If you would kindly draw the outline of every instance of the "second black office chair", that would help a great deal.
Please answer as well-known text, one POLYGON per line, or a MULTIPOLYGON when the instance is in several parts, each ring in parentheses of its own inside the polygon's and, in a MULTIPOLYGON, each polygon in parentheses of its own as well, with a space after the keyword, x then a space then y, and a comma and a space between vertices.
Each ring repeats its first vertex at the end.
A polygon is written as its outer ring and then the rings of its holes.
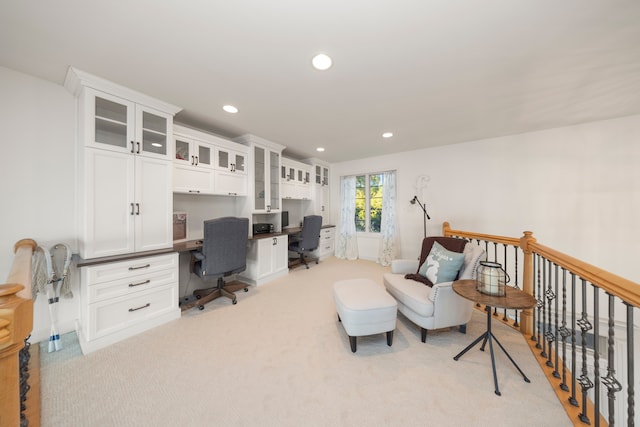
POLYGON ((185 309, 197 305, 200 310, 204 309, 204 304, 221 296, 229 297, 234 305, 238 302, 234 292, 243 288, 247 292, 249 287, 245 284, 237 281, 225 283, 224 277, 244 271, 246 267, 246 259, 249 224, 248 218, 222 217, 204 222, 204 239, 201 251, 193 251, 192 256, 194 260, 193 273, 205 281, 213 279, 217 280, 216 287, 196 290, 193 295, 198 299, 181 307, 185 309))
MULTIPOLYGON (((300 239, 289 244, 289 250, 299 254, 299 262, 305 265, 308 270, 309 266, 304 255, 309 255, 309 253, 317 249, 319 245, 320 236, 320 232, 322 225, 322 216, 316 215, 304 216, 300 239)), ((318 258, 310 258, 313 260, 318 264, 318 258)))

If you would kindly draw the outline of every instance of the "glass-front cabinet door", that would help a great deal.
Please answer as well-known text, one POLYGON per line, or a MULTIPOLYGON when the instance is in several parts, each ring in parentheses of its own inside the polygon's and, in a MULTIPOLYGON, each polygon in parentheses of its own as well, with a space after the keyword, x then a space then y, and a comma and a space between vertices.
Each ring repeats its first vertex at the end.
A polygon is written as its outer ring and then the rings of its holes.
POLYGON ((91 137, 86 139, 87 143, 96 147, 109 150, 125 152, 135 149, 134 139, 133 124, 135 116, 135 104, 116 97, 87 89, 83 101, 88 104, 93 104, 93 108, 85 110, 94 112, 91 118, 87 118, 87 122, 92 128, 91 137))
POLYGON ((218 169, 225 170, 232 172, 246 173, 245 158, 244 154, 237 153, 231 150, 226 149, 222 148, 216 148, 217 154, 217 163, 216 165, 218 169))
POLYGON ((90 89, 85 89, 81 109, 91 116, 85 116, 87 135, 86 141, 87 145, 97 148, 167 159, 172 151, 169 146, 172 120, 171 115, 142 106, 118 97, 90 89))
POLYGON ((194 155, 192 152, 192 143, 189 139, 176 135, 174 139, 175 141, 175 160, 180 163, 187 164, 194 164, 194 155))
POLYGON ((234 172, 245 173, 246 173, 245 158, 245 156, 241 154, 236 153, 234 154, 235 160, 234 164, 233 162, 234 172))
POLYGON ((135 153, 149 157, 162 158, 168 159, 171 152, 169 144, 171 116, 161 112, 140 105, 136 105, 136 130, 135 153))
POLYGON ((210 167, 212 164, 212 157, 211 153, 212 151, 211 147, 207 145, 199 144, 197 151, 198 154, 196 160, 196 166, 203 166, 210 167))
POLYGON ((280 181, 279 177, 280 159, 280 154, 271 150, 270 153, 270 210, 280 210, 280 181))
POLYGON ((266 176, 266 160, 265 149, 258 146, 254 146, 254 177, 255 175, 254 184, 254 209, 257 211, 262 211, 266 210, 266 203, 265 194, 266 188, 265 184, 266 176))

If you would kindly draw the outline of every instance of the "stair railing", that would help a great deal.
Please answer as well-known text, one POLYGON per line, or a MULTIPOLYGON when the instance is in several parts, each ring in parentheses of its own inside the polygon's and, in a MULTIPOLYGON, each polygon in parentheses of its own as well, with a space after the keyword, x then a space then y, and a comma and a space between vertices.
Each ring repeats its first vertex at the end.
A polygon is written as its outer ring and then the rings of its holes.
POLYGON ((633 282, 538 243, 531 232, 526 231, 520 239, 451 229, 449 222, 444 222, 443 236, 465 238, 485 248, 488 259, 501 263, 512 279, 511 286, 518 287, 536 298, 538 304, 531 310, 504 312, 502 320, 523 333, 573 423, 589 425, 635 425, 638 417, 635 410, 635 390, 638 386, 634 368, 635 347, 639 330, 634 323, 634 317, 640 306, 640 284, 633 282))

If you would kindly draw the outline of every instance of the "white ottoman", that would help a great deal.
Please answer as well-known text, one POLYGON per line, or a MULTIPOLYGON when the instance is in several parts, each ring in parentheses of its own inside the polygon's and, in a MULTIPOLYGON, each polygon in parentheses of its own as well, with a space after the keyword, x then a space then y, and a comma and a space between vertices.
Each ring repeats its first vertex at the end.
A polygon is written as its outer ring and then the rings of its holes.
POLYGON ((397 306, 396 300, 386 291, 384 287, 369 279, 354 279, 335 282, 333 286, 333 294, 339 318, 349 338, 352 352, 356 353, 356 337, 381 333, 386 333, 388 346, 392 346, 393 332, 396 326, 397 306))

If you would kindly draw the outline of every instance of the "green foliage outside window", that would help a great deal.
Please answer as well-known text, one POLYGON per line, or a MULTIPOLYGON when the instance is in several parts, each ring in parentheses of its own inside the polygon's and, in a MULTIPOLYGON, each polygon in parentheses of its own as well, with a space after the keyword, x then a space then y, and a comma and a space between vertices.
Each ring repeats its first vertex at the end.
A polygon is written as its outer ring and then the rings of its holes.
POLYGON ((370 175, 362 175, 356 177, 355 217, 356 231, 363 232, 380 232, 381 225, 383 184, 383 174, 372 174, 370 175))

